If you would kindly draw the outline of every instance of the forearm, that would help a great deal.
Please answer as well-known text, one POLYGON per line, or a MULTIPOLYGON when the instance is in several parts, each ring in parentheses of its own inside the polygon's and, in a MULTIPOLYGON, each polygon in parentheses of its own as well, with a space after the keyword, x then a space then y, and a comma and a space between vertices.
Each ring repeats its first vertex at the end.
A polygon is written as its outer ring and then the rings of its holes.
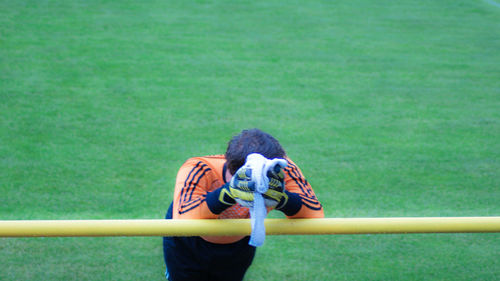
POLYGON ((236 202, 233 198, 229 197, 226 193, 223 192, 224 188, 230 183, 227 183, 227 184, 211 192, 208 192, 206 198, 207 207, 213 214, 218 215, 224 211, 228 208, 234 205, 236 202))
POLYGON ((290 212, 284 214, 289 218, 324 218, 324 212, 321 203, 314 197, 313 201, 312 199, 301 194, 295 193, 296 197, 295 197, 300 203, 295 203, 296 209, 299 205, 297 212, 294 213, 290 212), (315 204, 311 204, 312 201, 315 204))
POLYGON ((300 196, 296 193, 290 192, 286 190, 283 192, 287 195, 282 198, 282 201, 284 200, 284 202, 280 202, 276 208, 278 210, 282 212, 287 216, 292 216, 298 213, 302 206, 302 204, 300 196))

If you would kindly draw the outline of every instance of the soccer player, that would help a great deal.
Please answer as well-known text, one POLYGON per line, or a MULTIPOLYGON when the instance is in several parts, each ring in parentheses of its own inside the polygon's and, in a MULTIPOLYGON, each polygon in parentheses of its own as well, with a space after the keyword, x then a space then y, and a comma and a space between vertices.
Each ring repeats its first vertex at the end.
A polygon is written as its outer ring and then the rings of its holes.
MULTIPOLYGON (((324 218, 323 208, 310 185, 294 162, 286 156, 284 149, 274 137, 258 129, 244 130, 229 141, 225 155, 218 155, 190 158, 181 167, 177 175, 173 201, 167 212, 166 219, 226 219, 249 218, 249 208, 237 203, 253 201, 251 170, 242 167, 248 154, 258 153, 269 159, 284 158, 289 166, 283 169, 276 169, 268 173, 269 189, 264 195, 268 210, 276 209, 282 212, 289 218, 324 218)), ((164 258, 166 265, 166 276, 169 281, 202 280, 230 281, 242 280, 254 257, 256 248, 248 244, 249 236, 205 236, 201 237, 163 237, 164 258)))

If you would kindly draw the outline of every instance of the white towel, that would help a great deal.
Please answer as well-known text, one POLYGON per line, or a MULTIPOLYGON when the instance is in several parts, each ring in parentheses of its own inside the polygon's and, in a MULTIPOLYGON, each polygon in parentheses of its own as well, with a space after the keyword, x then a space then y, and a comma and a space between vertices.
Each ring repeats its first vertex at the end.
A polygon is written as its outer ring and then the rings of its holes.
POLYGON ((269 180, 266 173, 271 169, 274 169, 277 164, 282 168, 284 168, 288 165, 285 159, 275 158, 271 160, 266 158, 260 154, 256 153, 252 153, 247 156, 245 167, 252 169, 252 179, 255 183, 254 202, 253 207, 250 207, 251 224, 252 230, 249 244, 256 247, 263 245, 265 238, 265 228, 264 221, 267 215, 267 210, 264 203, 264 199, 262 195, 268 190, 269 180))

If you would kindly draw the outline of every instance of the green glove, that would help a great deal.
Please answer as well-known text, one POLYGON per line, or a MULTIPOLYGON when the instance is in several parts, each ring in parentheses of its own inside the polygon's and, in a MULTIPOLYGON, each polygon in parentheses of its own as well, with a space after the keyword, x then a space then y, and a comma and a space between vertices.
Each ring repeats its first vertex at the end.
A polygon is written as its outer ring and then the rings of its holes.
POLYGON ((218 200, 226 204, 234 203, 234 201, 245 207, 252 207, 254 199, 255 183, 251 178, 252 174, 252 170, 248 168, 242 167, 237 170, 235 174, 231 179, 230 183, 223 186, 218 200), (228 200, 228 196, 231 200, 228 200))
POLYGON ((288 200, 288 196, 285 192, 284 175, 283 171, 279 165, 276 165, 273 170, 269 170, 267 174, 269 181, 269 187, 263 197, 264 197, 266 207, 273 207, 279 210, 281 208, 286 204, 288 200))

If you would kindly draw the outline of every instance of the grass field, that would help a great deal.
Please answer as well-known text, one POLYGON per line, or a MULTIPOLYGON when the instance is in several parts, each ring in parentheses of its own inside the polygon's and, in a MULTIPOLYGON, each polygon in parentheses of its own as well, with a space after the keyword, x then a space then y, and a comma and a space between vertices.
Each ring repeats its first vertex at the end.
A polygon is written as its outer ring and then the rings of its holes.
MULTIPOLYGON (((223 153, 228 139, 244 128, 260 127, 279 139, 292 159, 299 164, 325 207, 326 217, 454 216, 500 216, 500 7, 493 0, 389 1, 90 1, 0 1, 0 219, 107 219, 162 218, 171 200, 176 172, 184 160, 192 156, 223 153)), ((268 236, 245 280, 500 280, 500 234, 427 234, 413 235, 268 236)), ((0 239, 0 280, 163 280, 161 238, 72 238, 0 239)))

